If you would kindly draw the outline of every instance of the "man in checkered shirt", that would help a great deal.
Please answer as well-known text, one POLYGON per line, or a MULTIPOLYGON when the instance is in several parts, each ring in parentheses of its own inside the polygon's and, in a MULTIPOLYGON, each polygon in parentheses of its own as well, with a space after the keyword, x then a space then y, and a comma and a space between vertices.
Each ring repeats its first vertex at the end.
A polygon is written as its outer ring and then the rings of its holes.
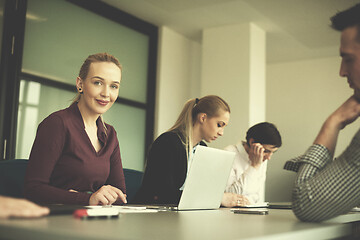
POLYGON ((353 7, 337 14, 331 18, 333 28, 341 32, 340 54, 342 58, 340 69, 340 76, 346 77, 349 85, 354 91, 354 94, 348 99, 333 113, 327 118, 313 144, 304 155, 286 162, 284 169, 296 171, 297 175, 293 192, 293 200, 292 202, 294 214, 301 220, 306 221, 322 221, 348 212, 354 207, 360 205, 360 129, 355 135, 347 149, 336 159, 332 160, 339 132, 345 127, 355 121, 360 116, 360 3, 353 7))

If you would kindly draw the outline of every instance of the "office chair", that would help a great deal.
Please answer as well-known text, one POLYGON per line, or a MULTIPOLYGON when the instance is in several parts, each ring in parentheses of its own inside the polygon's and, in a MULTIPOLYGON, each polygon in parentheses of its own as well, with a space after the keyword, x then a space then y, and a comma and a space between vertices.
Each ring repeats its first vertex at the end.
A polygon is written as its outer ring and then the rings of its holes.
POLYGON ((9 196, 11 197, 22 198, 23 196, 24 179, 28 160, 24 159, 14 159, 12 160, 8 160, 0 161, 0 195, 9 196))
POLYGON ((123 168, 124 173, 126 186, 127 199, 128 203, 132 203, 132 201, 140 187, 142 182, 143 172, 138 171, 136 170, 123 168))
MULTIPOLYGON (((13 197, 22 198, 23 196, 24 181, 28 160, 24 159, 14 159, 12 160, 8 160, 0 161, 0 195, 8 196, 13 197)), ((127 196, 128 202, 131 202, 141 185, 143 173, 132 169, 128 169, 124 168, 124 173, 127 192, 127 196)))

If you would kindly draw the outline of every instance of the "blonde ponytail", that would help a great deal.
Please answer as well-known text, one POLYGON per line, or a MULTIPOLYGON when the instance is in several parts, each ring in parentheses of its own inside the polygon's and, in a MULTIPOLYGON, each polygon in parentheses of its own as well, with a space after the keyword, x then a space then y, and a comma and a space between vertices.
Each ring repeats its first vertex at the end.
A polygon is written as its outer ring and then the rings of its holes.
POLYGON ((181 137, 180 138, 186 150, 186 156, 189 156, 189 149, 191 145, 192 147, 192 137, 193 121, 194 123, 192 111, 195 105, 196 99, 189 99, 185 104, 176 122, 175 123, 168 131, 174 131, 180 133, 181 137))
POLYGON ((180 134, 180 138, 186 150, 186 156, 189 157, 189 153, 192 154, 192 148, 193 144, 192 141, 192 137, 193 127, 196 121, 197 117, 199 113, 206 113, 209 118, 214 117, 218 115, 220 109, 230 113, 230 108, 228 104, 221 98, 215 95, 209 95, 199 99, 196 98, 188 100, 185 104, 176 122, 168 131, 176 132, 180 134))

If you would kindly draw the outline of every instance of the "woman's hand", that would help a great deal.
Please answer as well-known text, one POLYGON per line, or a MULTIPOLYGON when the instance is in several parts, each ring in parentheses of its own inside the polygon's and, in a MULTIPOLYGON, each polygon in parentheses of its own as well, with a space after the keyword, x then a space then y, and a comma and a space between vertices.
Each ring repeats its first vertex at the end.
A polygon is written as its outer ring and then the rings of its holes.
POLYGON ((250 203, 250 202, 245 196, 233 193, 224 193, 222 200, 221 205, 225 207, 231 207, 249 205, 250 203))
POLYGON ((110 185, 103 185, 99 190, 92 194, 89 201, 89 205, 110 205, 112 204, 119 199, 124 203, 127 203, 126 196, 121 190, 117 188, 110 185))

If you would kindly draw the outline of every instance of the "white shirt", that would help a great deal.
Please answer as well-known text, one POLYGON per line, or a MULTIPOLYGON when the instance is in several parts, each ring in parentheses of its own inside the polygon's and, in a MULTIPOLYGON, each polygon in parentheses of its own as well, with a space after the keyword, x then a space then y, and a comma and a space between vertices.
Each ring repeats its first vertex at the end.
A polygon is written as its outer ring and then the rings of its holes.
POLYGON ((225 192, 230 192, 243 195, 243 196, 247 197, 251 204, 265 201, 265 184, 267 165, 267 161, 263 162, 258 169, 251 166, 251 163, 247 153, 242 143, 239 144, 227 146, 225 150, 231 151, 236 153, 235 159, 233 165, 228 181, 225 192))

